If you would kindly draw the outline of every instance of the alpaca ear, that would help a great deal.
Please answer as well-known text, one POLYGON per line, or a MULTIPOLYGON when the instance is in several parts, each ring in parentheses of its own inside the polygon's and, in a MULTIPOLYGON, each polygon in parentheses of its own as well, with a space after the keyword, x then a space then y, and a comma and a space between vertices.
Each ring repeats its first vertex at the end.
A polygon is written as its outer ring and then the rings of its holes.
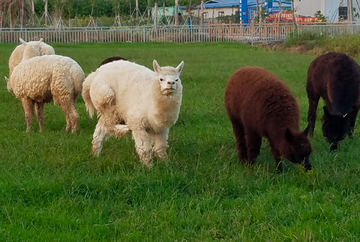
POLYGON ((22 44, 26 46, 27 44, 28 43, 21 38, 19 38, 19 39, 22 44))
POLYGON ((43 38, 39 38, 41 39, 38 41, 39 45, 42 41, 43 43, 43 38))
POLYGON ((294 138, 294 136, 289 129, 286 129, 285 133, 285 137, 288 142, 291 143, 293 142, 294 138))
POLYGON ((159 73, 161 68, 157 61, 154 59, 153 62, 153 68, 156 73, 159 73))
POLYGON ((178 72, 179 76, 182 71, 184 66, 184 61, 182 61, 176 68, 177 74, 178 72))

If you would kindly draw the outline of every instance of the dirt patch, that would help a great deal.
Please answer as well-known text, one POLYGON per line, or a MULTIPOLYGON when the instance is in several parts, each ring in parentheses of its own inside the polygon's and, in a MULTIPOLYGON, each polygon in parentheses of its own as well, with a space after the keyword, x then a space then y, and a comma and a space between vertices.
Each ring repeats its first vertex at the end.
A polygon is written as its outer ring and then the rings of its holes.
MULTIPOLYGON (((262 42, 260 43, 256 43, 255 45, 260 47, 269 51, 283 51, 291 53, 304 54, 314 54, 314 52, 308 49, 308 48, 306 44, 294 45, 289 47, 285 47, 282 42, 278 42, 270 43, 262 42)), ((318 47, 316 52, 321 52, 320 47, 319 49, 318 47)))
POLYGON ((286 48, 287 51, 291 53, 295 53, 304 54, 308 53, 308 52, 307 48, 303 45, 296 45, 294 46, 293 46, 286 48))

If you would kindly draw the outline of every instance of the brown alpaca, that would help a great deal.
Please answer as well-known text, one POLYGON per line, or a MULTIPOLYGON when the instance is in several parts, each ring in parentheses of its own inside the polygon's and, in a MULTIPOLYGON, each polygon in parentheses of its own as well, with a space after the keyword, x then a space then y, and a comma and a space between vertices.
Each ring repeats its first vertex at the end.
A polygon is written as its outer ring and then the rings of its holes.
POLYGON ((324 115, 322 119, 322 125, 323 135, 330 144, 330 150, 336 149, 339 142, 347 136, 351 136, 353 132, 357 116, 360 106, 360 68, 356 61, 350 57, 342 53, 331 52, 318 57, 313 60, 308 70, 307 81, 307 91, 309 103, 308 118, 307 116, 309 134, 313 135, 315 126, 318 101, 321 97, 325 100, 324 115))
POLYGON ((311 145, 306 135, 299 131, 300 112, 297 101, 290 90, 282 80, 272 73, 260 67, 249 67, 239 68, 228 80, 225 90, 225 105, 228 116, 231 122, 240 161, 253 165, 256 159, 259 154, 262 141, 262 137, 266 137, 270 144, 272 156, 277 164, 278 171, 282 171, 281 156, 294 163, 302 164, 306 170, 311 170, 311 165, 309 160, 309 156, 312 150, 311 145))
POLYGON ((127 61, 128 60, 124 58, 119 56, 111 56, 113 57, 109 57, 102 61, 100 65, 99 64, 98 68, 101 66, 114 61, 121 60, 127 61))

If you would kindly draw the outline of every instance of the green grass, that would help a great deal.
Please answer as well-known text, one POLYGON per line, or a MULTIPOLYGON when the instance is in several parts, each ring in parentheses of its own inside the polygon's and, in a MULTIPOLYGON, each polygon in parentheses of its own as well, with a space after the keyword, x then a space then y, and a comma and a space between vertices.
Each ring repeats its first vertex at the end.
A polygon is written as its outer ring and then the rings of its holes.
MULTIPOLYGON (((91 155, 91 142, 96 120, 88 118, 82 99, 78 99, 76 106, 80 116, 78 134, 65 134, 65 118, 59 107, 51 104, 45 106, 45 130, 39 134, 35 119, 30 133, 25 133, 25 119, 20 101, 7 92, 4 80, 0 85, 0 241, 359 241, 360 234, 359 123, 358 121, 353 138, 344 140, 337 151, 329 153, 329 146, 322 136, 318 119, 314 136, 311 140, 314 150, 311 157, 314 172, 307 174, 297 165, 285 161, 283 174, 277 174, 267 143, 263 143, 256 165, 251 167, 240 164, 237 158, 231 127, 224 110, 223 97, 224 88, 230 75, 240 67, 248 65, 261 66, 275 73, 288 84, 296 96, 302 112, 301 129, 306 127, 307 101, 305 87, 307 69, 314 56, 265 51, 260 48, 232 43, 207 43, 185 44, 155 43, 61 44, 51 43, 58 54, 69 56, 76 60, 88 75, 105 58, 114 55, 119 55, 138 63, 152 68, 152 60, 156 59, 160 65, 178 65, 183 59, 185 63, 181 78, 184 87, 183 100, 179 120, 170 130, 169 145, 169 162, 156 161, 151 169, 145 168, 138 158, 130 135, 120 139, 111 138, 105 142, 102 153, 96 158, 91 155)), ((8 75, 7 61, 15 44, 0 44, 0 76, 8 75)))

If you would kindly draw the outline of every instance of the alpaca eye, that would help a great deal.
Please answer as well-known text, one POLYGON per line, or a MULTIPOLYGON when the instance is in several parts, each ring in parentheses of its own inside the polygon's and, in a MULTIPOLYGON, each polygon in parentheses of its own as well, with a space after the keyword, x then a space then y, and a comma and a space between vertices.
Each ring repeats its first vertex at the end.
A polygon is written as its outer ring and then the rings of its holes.
POLYGON ((161 83, 163 81, 165 80, 162 78, 160 78, 161 83))
POLYGON ((176 79, 175 82, 178 82, 178 79, 176 79))

